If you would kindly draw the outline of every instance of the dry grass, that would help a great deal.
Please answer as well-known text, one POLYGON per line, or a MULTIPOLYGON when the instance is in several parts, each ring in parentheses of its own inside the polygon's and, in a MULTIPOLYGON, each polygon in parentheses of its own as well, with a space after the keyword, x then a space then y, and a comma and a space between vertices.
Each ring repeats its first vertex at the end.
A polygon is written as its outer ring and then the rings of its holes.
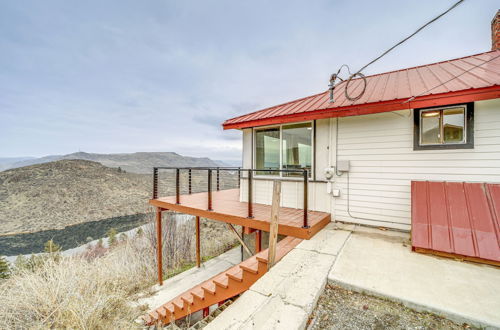
POLYGON ((127 303, 130 296, 153 283, 154 273, 150 258, 152 253, 135 242, 126 242, 113 249, 103 257, 90 260, 80 257, 47 258, 33 271, 26 269, 17 269, 12 277, 0 285, 0 328, 11 329, 78 328, 88 329, 129 328, 133 326, 133 320, 141 313, 132 309, 127 303))
MULTIPOLYGON (((16 269, 10 278, 0 283, 0 329, 41 329, 52 328, 91 329, 126 329, 139 327, 134 320, 144 312, 131 306, 130 302, 136 298, 136 294, 146 291, 156 280, 156 264, 154 248, 154 236, 148 235, 147 229, 141 237, 121 241, 103 255, 101 247, 96 247, 94 251, 88 251, 83 255, 75 257, 46 257, 33 269, 23 267, 16 269)), ((169 269, 180 267, 185 263, 192 261, 194 240, 191 220, 176 226, 165 226, 165 235, 170 241, 166 251, 169 251, 164 262, 169 269)), ((205 253, 219 254, 233 244, 232 237, 222 233, 217 234, 218 229, 212 230, 205 223, 204 230, 208 237, 209 231, 214 239, 207 242, 205 253)))

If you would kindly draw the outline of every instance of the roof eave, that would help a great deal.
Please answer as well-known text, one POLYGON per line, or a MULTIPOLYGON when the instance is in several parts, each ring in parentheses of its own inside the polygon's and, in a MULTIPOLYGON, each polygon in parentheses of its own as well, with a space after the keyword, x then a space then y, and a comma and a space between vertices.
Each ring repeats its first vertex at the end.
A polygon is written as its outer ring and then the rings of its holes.
POLYGON ((242 122, 230 123, 224 122, 222 126, 224 130, 231 129, 240 129, 260 126, 312 120, 336 117, 342 117, 363 115, 417 108, 422 108, 452 104, 463 103, 491 99, 500 98, 500 85, 489 86, 489 87, 474 89, 463 90, 438 94, 434 94, 417 97, 410 102, 406 102, 407 98, 356 105, 341 107, 318 109, 306 112, 299 113, 260 119, 242 122))

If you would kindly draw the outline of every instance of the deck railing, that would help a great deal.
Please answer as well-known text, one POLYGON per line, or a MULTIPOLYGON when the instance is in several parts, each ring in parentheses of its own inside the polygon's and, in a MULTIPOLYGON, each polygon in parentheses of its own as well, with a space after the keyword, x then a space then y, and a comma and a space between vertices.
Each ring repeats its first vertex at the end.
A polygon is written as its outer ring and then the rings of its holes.
MULTIPOLYGON (((176 187, 175 192, 176 200, 176 204, 181 204, 180 195, 180 171, 188 171, 188 194, 192 194, 192 171, 207 171, 207 210, 212 212, 212 175, 215 170, 216 176, 216 191, 220 191, 220 175, 221 171, 237 171, 238 175, 238 188, 240 188, 241 182, 241 172, 247 172, 248 185, 247 186, 247 193, 248 207, 247 218, 253 218, 253 190, 254 172, 288 173, 297 173, 301 174, 303 181, 303 228, 309 228, 308 221, 308 181, 309 175, 307 169, 246 169, 239 167, 154 167, 153 172, 153 199, 158 199, 158 172, 160 169, 165 170, 175 170, 175 183, 176 187)), ((279 179, 273 178, 273 180, 281 180, 279 179)))

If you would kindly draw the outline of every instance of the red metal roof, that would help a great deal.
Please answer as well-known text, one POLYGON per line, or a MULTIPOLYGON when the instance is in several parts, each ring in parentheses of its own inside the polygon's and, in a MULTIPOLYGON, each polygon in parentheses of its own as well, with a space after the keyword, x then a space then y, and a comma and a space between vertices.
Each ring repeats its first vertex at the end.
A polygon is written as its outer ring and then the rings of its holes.
POLYGON ((466 259, 500 265, 500 184, 453 182, 412 181, 411 186, 412 210, 412 244, 413 250, 455 256, 466 259))
MULTIPOLYGON (((224 129, 249 127, 333 117, 349 116, 414 108, 426 107, 496 98, 500 98, 500 50, 496 50, 466 57, 374 75, 367 77, 367 84, 366 91, 360 99, 353 102, 345 98, 344 91, 344 82, 336 85, 334 96, 335 102, 330 104, 328 91, 230 119, 223 123, 224 129), (410 102, 402 103, 412 97, 416 98, 410 102), (449 80, 455 76, 459 76, 457 79, 449 80)), ((357 95, 362 87, 362 79, 354 79, 349 87, 350 95, 357 95)))

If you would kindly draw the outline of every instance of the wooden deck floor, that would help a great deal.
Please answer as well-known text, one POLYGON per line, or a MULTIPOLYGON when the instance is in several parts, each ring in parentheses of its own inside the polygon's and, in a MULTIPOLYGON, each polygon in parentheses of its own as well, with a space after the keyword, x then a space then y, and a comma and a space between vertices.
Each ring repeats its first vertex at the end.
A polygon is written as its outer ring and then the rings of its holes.
MULTIPOLYGON (((158 198, 148 201, 151 205, 168 210, 176 211, 181 213, 204 217, 210 219, 239 225, 268 232, 272 206, 268 205, 253 203, 253 212, 254 218, 248 220, 247 215, 248 203, 239 201, 239 189, 229 189, 231 190, 214 191, 212 194, 212 205, 213 211, 207 211, 207 193, 198 193, 180 196, 180 204, 175 204, 175 196, 158 198)), ((303 210, 285 207, 281 207, 279 217, 279 234, 296 237, 308 240, 331 221, 331 217, 329 213, 314 211, 308 211, 308 220, 309 228, 303 228, 303 210)))

